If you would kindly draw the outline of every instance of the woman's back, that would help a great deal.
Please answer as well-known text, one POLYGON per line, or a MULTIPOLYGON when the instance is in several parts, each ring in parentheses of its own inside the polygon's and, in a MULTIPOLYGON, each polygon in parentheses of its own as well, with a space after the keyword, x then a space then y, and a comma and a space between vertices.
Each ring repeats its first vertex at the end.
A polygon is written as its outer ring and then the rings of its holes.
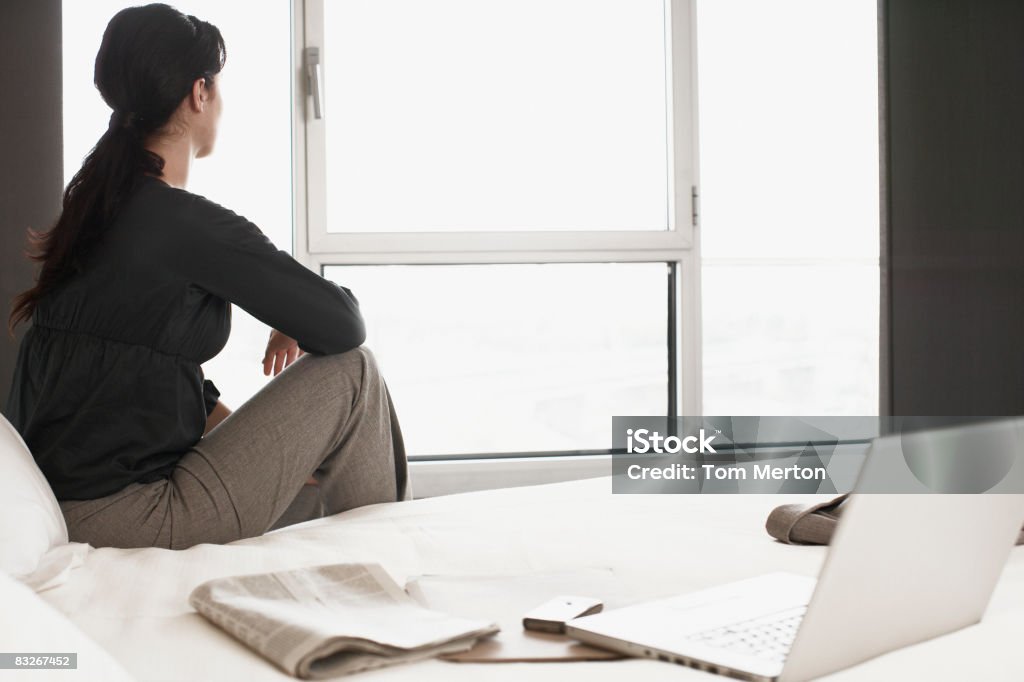
POLYGON ((92 253, 84 270, 38 302, 31 328, 22 341, 7 408, 10 421, 21 432, 59 499, 89 499, 109 494, 134 481, 147 482, 168 475, 183 452, 200 439, 205 426, 204 379, 200 365, 221 351, 230 333, 230 304, 186 280, 172 261, 181 257, 189 231, 203 227, 188 224, 199 217, 194 210, 195 198, 154 179, 146 180, 105 233, 104 241, 92 253))

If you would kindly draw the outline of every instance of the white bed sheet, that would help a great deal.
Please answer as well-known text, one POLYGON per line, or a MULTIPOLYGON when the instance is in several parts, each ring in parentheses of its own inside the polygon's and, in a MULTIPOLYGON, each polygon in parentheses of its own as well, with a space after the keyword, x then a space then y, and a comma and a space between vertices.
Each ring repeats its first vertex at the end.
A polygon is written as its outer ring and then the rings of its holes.
MULTIPOLYGON (((492 575, 601 568, 614 570, 619 600, 637 600, 698 589, 775 570, 816 575, 825 549, 774 543, 763 530, 764 519, 773 506, 792 501, 811 503, 818 497, 742 495, 612 495, 610 478, 574 482, 472 493, 367 507, 223 546, 205 544, 184 551, 93 549, 68 583, 39 595, 91 636, 139 680, 273 680, 292 679, 198 616, 187 604, 187 596, 198 583, 215 577, 347 561, 379 561, 401 585, 409 577, 426 574, 492 575)), ((1013 552, 983 624, 896 652, 829 677, 833 680, 963 679, 1024 680, 1024 656, 1020 652, 1020 633, 1024 631, 1024 547, 1013 552)), ((359 679, 471 680, 554 679, 620 680, 627 676, 640 680, 714 679, 698 671, 648 660, 583 663, 509 664, 461 664, 435 660, 360 674, 359 679)))

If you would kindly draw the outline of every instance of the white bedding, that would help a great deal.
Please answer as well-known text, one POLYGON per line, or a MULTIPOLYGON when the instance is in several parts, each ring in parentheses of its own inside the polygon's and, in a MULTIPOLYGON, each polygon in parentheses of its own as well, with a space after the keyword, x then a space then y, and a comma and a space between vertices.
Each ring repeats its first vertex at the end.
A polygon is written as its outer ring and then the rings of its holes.
MULTIPOLYGON (((618 603, 697 589, 776 570, 816 575, 825 549, 777 544, 763 530, 764 519, 773 506, 792 501, 809 503, 818 498, 804 496, 706 495, 612 495, 610 478, 472 493, 368 507, 224 546, 202 545, 184 551, 99 549, 91 551, 67 584, 41 593, 41 597, 64 613, 140 680, 292 680, 200 617, 187 605, 187 596, 195 585, 213 577, 346 561, 377 561, 401 584, 409 577, 425 574, 506 574, 609 567, 614 571, 616 594, 605 598, 618 603)), ((1020 654, 1020 635, 1024 630, 1024 547, 1014 552, 983 624, 893 653, 828 678, 836 680, 963 679, 1024 680, 1024 654, 1020 654)), ((361 674, 358 679, 472 680, 545 679, 621 680, 627 675, 639 680, 717 679, 697 671, 655 661, 629 660, 609 662, 526 664, 467 664, 431 661, 361 674)))

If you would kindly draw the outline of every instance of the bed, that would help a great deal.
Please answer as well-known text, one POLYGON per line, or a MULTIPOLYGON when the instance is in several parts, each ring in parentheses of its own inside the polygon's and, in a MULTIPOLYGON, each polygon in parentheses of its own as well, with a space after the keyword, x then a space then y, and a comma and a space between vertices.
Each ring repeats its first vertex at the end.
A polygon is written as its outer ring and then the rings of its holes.
MULTIPOLYGON (((215 577, 347 561, 378 561, 400 584, 417 575, 507 576, 597 570, 613 574, 615 595, 603 595, 610 605, 702 588, 775 570, 815 575, 824 556, 824 548, 781 545, 770 539, 762 528, 771 507, 791 501, 812 502, 821 498, 810 496, 726 495, 612 495, 609 477, 563 483, 471 493, 370 506, 223 546, 201 545, 184 551, 91 549, 66 583, 38 594, 97 643, 137 680, 281 680, 290 678, 200 617, 187 605, 187 595, 198 583, 215 577)), ((963 679, 1024 680, 1024 657, 1019 654, 1020 633, 1024 631, 1024 548, 1014 549, 985 620, 979 625, 881 657, 828 678, 834 680, 963 679)), ((715 679, 702 672, 667 663, 634 659, 615 661, 559 663, 458 663, 435 660, 363 673, 360 679, 477 680, 531 679, 644 680, 715 679)))

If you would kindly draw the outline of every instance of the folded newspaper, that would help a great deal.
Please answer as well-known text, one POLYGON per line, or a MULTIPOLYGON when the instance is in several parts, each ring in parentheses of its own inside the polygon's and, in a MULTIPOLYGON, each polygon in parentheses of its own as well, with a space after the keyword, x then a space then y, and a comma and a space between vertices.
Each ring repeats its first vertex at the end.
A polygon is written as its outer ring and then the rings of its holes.
POLYGON ((288 673, 304 679, 321 679, 470 649, 481 639, 495 634, 499 628, 492 622, 455 617, 424 608, 411 599, 378 564, 336 564, 279 572, 222 578, 200 584, 190 595, 189 602, 198 612, 288 673))

